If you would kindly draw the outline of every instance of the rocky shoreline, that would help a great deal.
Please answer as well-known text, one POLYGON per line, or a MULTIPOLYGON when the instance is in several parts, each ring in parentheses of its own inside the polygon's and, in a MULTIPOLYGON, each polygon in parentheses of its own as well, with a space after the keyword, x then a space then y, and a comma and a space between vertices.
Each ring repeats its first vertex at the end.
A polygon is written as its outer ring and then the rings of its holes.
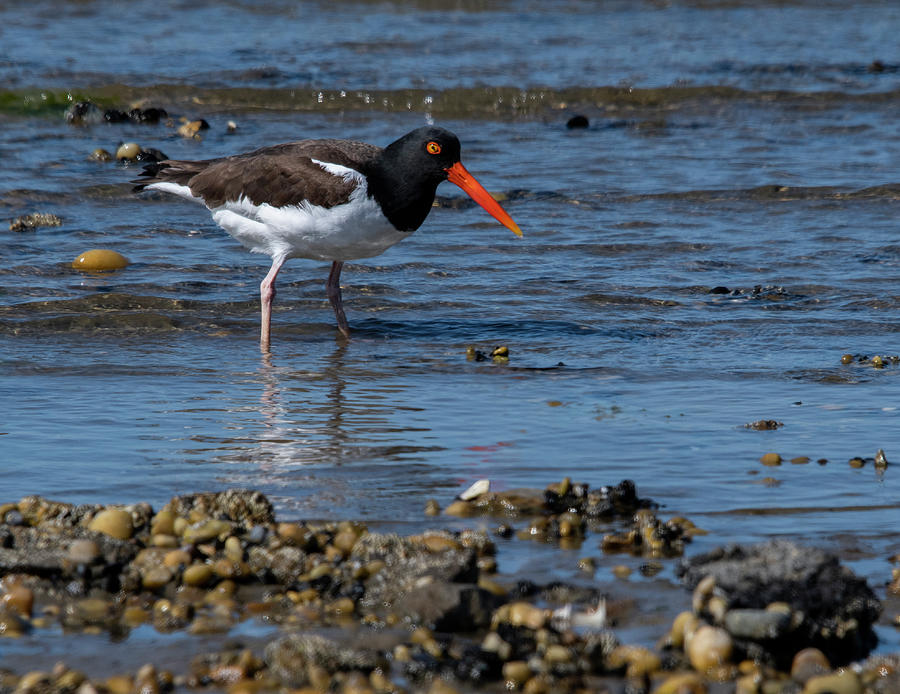
MULTIPOLYGON (((358 522, 280 522, 265 495, 248 489, 177 496, 158 511, 145 503, 118 506, 74 505, 32 496, 0 506, 0 635, 40 639, 41 630, 62 630, 66 638, 99 633, 123 640, 138 626, 193 637, 225 636, 242 622, 259 619, 272 628, 273 636, 248 645, 221 641, 218 651, 191 650, 185 666, 171 669, 161 653, 135 653, 136 671, 92 680, 73 659, 22 672, 4 660, 0 666, 0 691, 153 694, 170 691, 226 690, 231 694, 266 692, 445 692, 482 691, 651 693, 838 694, 900 692, 900 655, 868 656, 877 641, 873 628, 883 606, 867 583, 825 551, 782 540, 751 546, 726 546, 685 560, 684 546, 702 531, 686 518, 661 519, 652 500, 640 498, 632 482, 593 489, 566 479, 545 489, 495 493, 485 483, 469 490, 442 510, 430 501, 426 514, 489 519, 492 530, 432 530, 409 536, 371 531, 358 522), (677 572, 693 595, 654 647, 621 642, 601 589, 558 582, 541 585, 500 572, 499 538, 576 548, 590 534, 598 535, 603 552, 641 556, 648 574, 662 561, 678 562, 677 572)), ((900 594, 900 578, 887 591, 900 594)))

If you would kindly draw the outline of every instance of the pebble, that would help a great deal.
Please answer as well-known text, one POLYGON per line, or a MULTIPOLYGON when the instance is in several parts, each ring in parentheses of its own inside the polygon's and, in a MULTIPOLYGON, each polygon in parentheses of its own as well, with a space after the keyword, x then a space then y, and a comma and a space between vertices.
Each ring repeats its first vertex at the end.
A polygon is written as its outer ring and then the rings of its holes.
POLYGON ((677 673, 666 678, 657 688, 653 690, 653 694, 707 694, 708 690, 707 686, 703 680, 695 673, 677 673))
POLYGON ((197 544, 211 541, 226 533, 230 533, 232 529, 231 524, 226 521, 217 520, 213 520, 202 521, 191 525, 184 529, 182 536, 183 541, 190 544, 197 544))
POLYGON ((863 686, 859 676, 853 670, 843 669, 833 674, 811 677, 806 683, 801 694, 863 694, 863 686))
POLYGON ((733 641, 731 636, 726 630, 708 625, 704 625, 698 628, 689 639, 686 639, 686 651, 692 666, 701 673, 720 666, 730 660, 733 650, 733 641))
POLYGON ((732 636, 754 640, 761 640, 778 638, 787 632, 791 624, 791 616, 790 612, 761 609, 734 609, 728 611, 724 616, 724 626, 732 636))
POLYGON ((7 587, 4 593, 0 599, 0 609, 11 611, 20 616, 26 618, 31 618, 34 604, 34 593, 31 588, 21 585, 12 585, 7 587))
POLYGON ((508 622, 514 626, 523 626, 532 630, 537 630, 543 627, 548 619, 545 611, 526 602, 514 602, 508 605, 509 611, 509 615, 508 622))
MULTIPOLYGON (((92 519, 88 527, 93 531, 103 533, 116 539, 125 540, 132 537, 134 530, 131 514, 123 509, 117 509, 109 508, 101 511, 92 519)), ((82 257, 87 254, 82 254, 82 257)))
POLYGON ((781 464, 782 460, 781 456, 777 453, 772 452, 764 454, 760 459, 760 461, 763 465, 770 466, 777 466, 781 464))
POLYGON ((629 578, 633 570, 627 566, 623 565, 617 565, 612 567, 611 571, 616 578, 623 580, 629 578))
POLYGON ((813 677, 820 676, 831 672, 831 665, 824 653, 816 648, 806 648, 799 651, 795 654, 792 662, 790 674, 793 679, 799 683, 804 684, 813 677))
POLYGON ((475 499, 490 491, 490 481, 487 479, 482 479, 477 481, 460 494, 458 495, 458 499, 465 501, 470 501, 475 499))
POLYGON ((115 156, 116 160, 123 161, 136 161, 141 149, 140 145, 133 142, 128 143, 123 143, 117 148, 115 156))
POLYGON ((93 272, 109 271, 122 269, 128 266, 129 262, 124 256, 115 251, 107 249, 93 249, 84 252, 77 257, 72 263, 72 267, 78 270, 93 272))
POLYGON ((526 661, 518 660, 516 661, 509 661, 504 663, 502 669, 502 674, 503 678, 507 683, 507 689, 511 685, 515 688, 519 688, 532 677, 532 673, 531 669, 526 661))
POLYGON ((94 540, 88 539, 77 539, 72 541, 68 548, 67 554, 67 558, 71 561, 78 564, 90 564, 97 560, 101 555, 100 547, 94 540))
POLYGON ((426 501, 424 512, 426 516, 436 516, 440 515, 441 511, 440 505, 435 499, 430 499, 426 501))
POLYGON ((182 579, 184 584, 189 586, 200 587, 207 585, 213 579, 213 572, 211 567, 206 564, 195 563, 187 567, 184 571, 182 579))
POLYGON ((95 148, 91 153, 88 158, 91 161, 108 162, 113 160, 113 156, 108 150, 101 148, 95 148))

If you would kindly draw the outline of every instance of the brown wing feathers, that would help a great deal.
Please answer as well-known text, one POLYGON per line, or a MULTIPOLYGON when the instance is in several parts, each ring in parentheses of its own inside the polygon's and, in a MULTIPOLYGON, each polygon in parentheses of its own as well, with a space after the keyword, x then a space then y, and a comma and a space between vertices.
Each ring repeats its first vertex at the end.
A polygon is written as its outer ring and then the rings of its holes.
POLYGON ((308 140, 299 142, 273 146, 240 155, 203 161, 184 161, 166 160, 146 166, 134 190, 140 190, 153 183, 170 182, 187 186, 211 208, 245 197, 255 204, 268 203, 277 207, 300 204, 305 201, 315 205, 330 207, 346 202, 357 185, 355 181, 345 181, 340 177, 326 171, 312 160, 337 164, 365 173, 381 149, 364 143, 338 140, 308 140))

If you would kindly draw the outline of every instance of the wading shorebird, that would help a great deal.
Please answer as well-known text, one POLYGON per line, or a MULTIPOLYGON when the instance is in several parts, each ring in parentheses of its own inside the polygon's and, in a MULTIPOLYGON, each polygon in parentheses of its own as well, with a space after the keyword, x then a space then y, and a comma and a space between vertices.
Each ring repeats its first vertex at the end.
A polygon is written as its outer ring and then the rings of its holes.
POLYGON ((207 206, 215 222, 252 252, 269 254, 272 266, 260 285, 261 311, 260 349, 269 351, 272 301, 276 293, 274 283, 283 263, 290 258, 305 258, 332 262, 326 288, 341 333, 348 338, 350 333, 341 298, 340 273, 345 261, 377 256, 418 229, 432 208, 437 186, 446 179, 457 185, 498 221, 520 237, 522 232, 508 214, 460 163, 460 142, 454 134, 440 127, 419 127, 384 148, 356 141, 333 139, 307 140, 266 147, 238 155, 200 161, 164 160, 146 165, 134 190, 147 189, 173 193, 207 206))

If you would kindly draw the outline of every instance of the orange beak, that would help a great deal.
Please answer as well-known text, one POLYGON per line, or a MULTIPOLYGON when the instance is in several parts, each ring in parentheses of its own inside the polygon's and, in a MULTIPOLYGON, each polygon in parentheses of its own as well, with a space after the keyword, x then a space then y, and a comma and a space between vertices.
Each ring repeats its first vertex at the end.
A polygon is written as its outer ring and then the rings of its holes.
POLYGON ((458 186, 491 215, 520 238, 522 233, 518 226, 506 212, 464 167, 461 163, 457 162, 447 169, 448 180, 458 186))

